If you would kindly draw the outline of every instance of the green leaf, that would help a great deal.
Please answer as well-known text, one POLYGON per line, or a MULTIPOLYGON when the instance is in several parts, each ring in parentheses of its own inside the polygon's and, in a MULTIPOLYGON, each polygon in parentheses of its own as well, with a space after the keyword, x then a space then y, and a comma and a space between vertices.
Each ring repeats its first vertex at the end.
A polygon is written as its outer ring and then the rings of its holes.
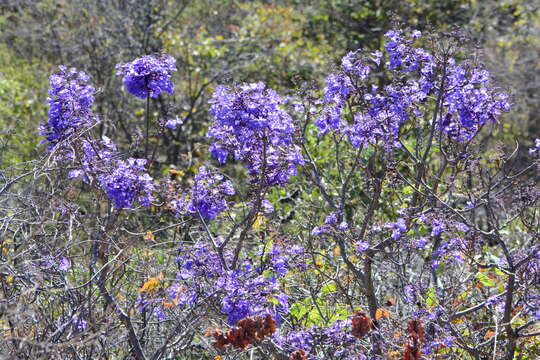
POLYGON ((279 302, 275 297, 271 296, 269 297, 268 298, 268 299, 272 304, 277 305, 279 304, 279 302))
POLYGON ((428 306, 434 306, 438 304, 437 296, 436 291, 434 287, 430 287, 426 294, 426 298, 425 301, 428 306))
POLYGON ((483 273, 479 273, 481 272, 477 273, 475 277, 485 286, 489 287, 493 287, 496 286, 496 283, 486 275, 483 273))
POLYGON ((309 312, 308 317, 308 323, 316 324, 317 325, 321 324, 323 320, 317 308, 314 308, 309 312))
POLYGON ((408 185, 404 187, 403 186, 402 193, 406 195, 410 195, 414 192, 414 188, 412 186, 408 185))
POLYGON ((333 292, 336 290, 336 283, 332 281, 324 285, 321 290, 322 293, 325 294, 333 292))
POLYGON ((290 306, 289 312, 291 315, 297 319, 301 319, 308 311, 306 308, 306 306, 301 303, 296 303, 290 306))

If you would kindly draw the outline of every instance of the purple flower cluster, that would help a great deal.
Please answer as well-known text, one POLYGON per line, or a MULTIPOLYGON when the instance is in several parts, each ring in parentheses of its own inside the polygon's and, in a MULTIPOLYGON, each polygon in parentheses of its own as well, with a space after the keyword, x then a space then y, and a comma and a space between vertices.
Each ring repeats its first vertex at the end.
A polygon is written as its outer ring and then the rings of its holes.
POLYGON ((72 324, 74 328, 78 331, 84 331, 88 326, 88 322, 83 318, 77 315, 73 315, 72 318, 72 324))
MULTIPOLYGON (((198 243, 188 249, 184 249, 178 257, 177 261, 181 269, 177 275, 178 283, 172 285, 169 289, 169 294, 180 305, 193 305, 199 300, 205 300, 209 297, 219 303, 220 311, 227 316, 227 322, 231 325, 248 316, 255 316, 270 313, 278 322, 282 314, 286 314, 288 310, 287 297, 280 289, 276 276, 264 276, 261 268, 255 266, 250 260, 245 260, 236 270, 225 270, 218 254, 203 243, 198 243), (181 285, 185 285, 185 290, 181 292, 179 290, 181 285)), ((226 262, 231 260, 230 254, 225 254, 226 262)), ((276 274, 281 277, 283 273, 277 270, 276 274)), ((278 256, 277 252, 274 256, 278 256)))
POLYGON ((74 136, 79 131, 96 123, 98 119, 90 110, 94 100, 93 93, 94 89, 89 83, 89 78, 84 72, 80 72, 73 68, 68 69, 63 66, 59 66, 60 71, 50 77, 51 88, 49 92, 50 96, 48 100, 50 106, 48 123, 40 126, 40 133, 45 136, 49 151, 61 141, 70 140, 70 146, 62 147, 62 151, 56 154, 55 159, 73 163, 68 174, 68 178, 75 178, 82 177, 83 181, 89 184, 97 181, 109 198, 113 200, 116 207, 131 207, 136 199, 143 205, 148 206, 152 198, 151 194, 153 187, 152 179, 145 171, 146 160, 130 158, 126 160, 119 160, 120 155, 117 151, 115 144, 106 136, 101 140, 91 139, 87 136, 74 136))
POLYGON ((345 320, 337 320, 326 326, 320 326, 316 325, 312 326, 307 329, 291 330, 287 332, 277 333, 272 337, 275 343, 290 353, 299 349, 303 350, 310 355, 309 359, 319 359, 317 352, 318 347, 325 349, 323 358, 327 358, 331 354, 331 358, 351 360, 365 360, 368 358, 358 350, 358 339, 352 335, 351 327, 352 322, 350 317, 345 320))
MULTIPOLYGON (((345 73, 353 73, 357 76, 359 80, 363 81, 367 79, 371 71, 371 67, 369 63, 364 59, 358 56, 358 51, 350 52, 342 58, 342 67, 345 73)), ((371 60, 376 61, 377 57, 379 53, 375 53, 375 59, 371 60)))
POLYGON ((219 86, 215 91, 211 101, 211 110, 214 120, 208 132, 208 136, 214 140, 210 148, 212 155, 222 164, 226 163, 230 155, 236 160, 243 162, 247 168, 253 182, 262 182, 265 186, 284 185, 290 177, 297 174, 297 165, 302 165, 304 161, 299 148, 293 144, 293 137, 295 129, 292 119, 281 107, 285 102, 274 90, 268 88, 262 82, 253 84, 244 84, 234 87, 219 86))
POLYGON ((208 170, 205 166, 201 166, 194 180, 194 184, 191 188, 188 196, 178 197, 173 198, 170 203, 171 207, 179 214, 199 214, 208 219, 212 219, 227 208, 227 202, 223 196, 231 196, 235 194, 232 182, 228 180, 221 174, 208 170))
POLYGON ((489 87, 489 73, 481 67, 464 68, 459 66, 453 58, 446 60, 436 59, 425 50, 414 45, 415 40, 422 35, 416 30, 408 34, 401 30, 392 30, 385 34, 388 40, 385 46, 385 52, 388 58, 388 62, 382 62, 383 54, 379 52, 363 57, 358 51, 347 54, 342 60, 341 70, 328 76, 324 93, 322 114, 314 123, 320 128, 319 135, 323 135, 330 131, 347 134, 352 145, 356 147, 379 144, 383 145, 387 151, 401 146, 398 140, 400 130, 407 121, 414 120, 419 123, 423 117, 426 124, 431 121, 431 106, 428 99, 436 99, 444 83, 442 101, 443 115, 439 121, 439 127, 451 140, 464 141, 470 139, 489 121, 496 122, 499 115, 509 109, 508 96, 504 93, 489 87), (383 87, 368 83, 374 69, 381 66, 388 68, 392 77, 389 84, 383 87))
POLYGON ((455 263, 460 263, 460 264, 464 262, 464 257, 463 253, 466 249, 466 242, 461 238, 457 237, 453 237, 447 241, 443 241, 438 248, 433 251, 432 255, 434 260, 432 261, 431 266, 434 268, 438 267, 441 261, 446 264, 455 263))
POLYGON ((334 227, 338 230, 346 230, 348 227, 348 223, 343 219, 338 225, 337 223, 340 218, 343 218, 343 214, 340 212, 331 212, 325 219, 323 225, 315 227, 312 231, 312 235, 316 236, 321 234, 330 232, 334 227))
MULTIPOLYGON (((331 130, 342 132, 347 134, 353 146, 358 147, 380 142, 387 148, 400 147, 397 139, 401 125, 413 116, 420 116, 421 113, 417 104, 425 99, 431 88, 432 67, 427 65, 422 68, 421 75, 418 81, 414 78, 404 79, 399 76, 399 81, 381 88, 374 84, 369 84, 368 79, 374 68, 381 65, 382 52, 376 52, 369 56, 362 56, 358 51, 347 54, 342 60, 342 70, 327 77, 327 86, 324 90, 323 109, 322 115, 317 119, 316 124, 321 129, 319 135, 323 135, 331 130), (345 117, 343 112, 348 101, 348 109, 353 111, 345 117)), ((402 42, 401 31, 391 31, 387 35, 390 39, 386 47, 386 51, 390 57, 389 68, 394 69, 405 64, 404 73, 411 72, 419 68, 420 64, 430 64, 431 57, 423 49, 409 48, 402 42)))
POLYGON ((312 348, 315 341, 312 331, 306 330, 297 330, 295 331, 290 331, 284 334, 276 333, 273 337, 275 342, 282 348, 286 349, 290 352, 299 349, 305 350, 308 354, 312 348))
POLYGON ((254 275, 252 266, 249 262, 245 262, 241 269, 234 271, 219 279, 216 285, 223 289, 227 293, 222 299, 221 312, 227 315, 227 319, 229 326, 246 317, 270 313, 278 320, 281 317, 274 315, 268 296, 270 294, 274 294, 273 298, 276 299, 281 307, 282 312, 288 312, 287 300, 287 296, 279 292, 277 283, 274 277, 268 278, 262 275, 254 275))
MULTIPOLYGON (((95 175, 109 171, 110 165, 114 160, 114 157, 117 156, 117 151, 116 146, 108 137, 104 136, 102 140, 85 139, 80 142, 80 149, 82 153, 79 157, 78 166, 74 169, 70 170, 68 176, 70 178, 77 178, 82 176, 83 181, 88 184, 92 183, 95 179, 95 175)), ((71 159, 75 159, 75 154, 71 154, 71 159)))
POLYGON ((451 58, 442 63, 437 63, 430 54, 423 49, 414 47, 412 42, 421 35, 419 31, 412 31, 410 40, 405 38, 402 30, 392 30, 385 35, 390 41, 386 43, 385 48, 390 56, 389 68, 406 73, 419 71, 420 75, 416 85, 420 92, 419 100, 423 100, 427 95, 433 93, 436 97, 441 86, 436 83, 444 82, 443 103, 445 114, 440 122, 440 127, 452 140, 463 141, 471 139, 489 121, 496 122, 499 115, 509 109, 508 94, 489 87, 489 72, 478 66, 467 67, 458 65, 455 59, 451 58), (444 79, 435 73, 436 68, 445 73, 444 79))
POLYGON ((98 176, 100 184, 107 194, 109 198, 113 200, 116 207, 121 208, 131 208, 136 199, 141 205, 148 206, 153 199, 151 194, 154 188, 152 178, 147 174, 145 169, 146 159, 139 159, 129 158, 125 161, 121 160, 117 160, 111 173, 102 174, 98 176))
POLYGON ((74 68, 67 68, 64 66, 59 66, 59 71, 49 77, 50 83, 49 96, 47 100, 50 107, 48 114, 48 122, 45 124, 40 124, 40 135, 45 136, 44 142, 48 142, 48 149, 52 150, 56 145, 74 134, 79 130, 85 127, 91 126, 97 122, 97 117, 90 111, 94 101, 94 87, 89 84, 89 77, 85 73, 74 68))
POLYGON ((398 29, 394 29, 387 32, 385 36, 388 40, 384 46, 385 49, 389 56, 388 68, 391 70, 398 69, 398 68, 404 73, 412 72, 418 70, 422 62, 426 62, 431 63, 431 56, 422 49, 413 47, 413 41, 421 36, 421 32, 415 30, 411 32, 409 40, 403 30, 398 29))
MULTIPOLYGON (((407 226, 406 222, 404 218, 399 218, 394 222, 388 222, 384 224, 384 227, 392 230, 392 232, 391 237, 395 240, 397 240, 407 233, 407 226)), ((377 226, 373 228, 372 227, 372 232, 376 232, 380 230, 381 230, 381 228, 377 226)))
POLYGON ((489 87, 489 73, 484 69, 477 67, 468 68, 457 65, 453 58, 448 61, 447 77, 445 82, 444 105, 446 112, 442 120, 440 125, 445 133, 451 138, 460 141, 465 141, 470 139, 476 135, 485 124, 489 121, 496 123, 498 117, 501 113, 509 110, 508 96, 506 93, 498 91, 489 87))
POLYGON ((354 88, 348 75, 346 74, 339 73, 337 74, 331 74, 327 77, 326 82, 327 85, 324 90, 324 106, 322 115, 314 122, 320 129, 319 136, 321 136, 332 130, 341 131, 346 128, 346 123, 342 118, 342 113, 345 106, 346 102, 354 90, 354 88))
MULTIPOLYGON (((148 311, 153 307, 153 312, 163 319, 166 315, 167 309, 160 306, 164 303, 189 307, 196 306, 201 302, 211 302, 226 318, 229 325, 234 325, 240 320, 250 316, 256 316, 270 314, 279 324, 288 311, 288 296, 282 290, 282 280, 287 274, 291 267, 298 266, 304 262, 303 249, 295 245, 285 247, 273 246, 269 252, 262 251, 258 253, 257 260, 243 260, 235 270, 227 270, 224 265, 232 263, 232 252, 224 249, 223 257, 214 249, 204 242, 198 242, 191 245, 181 247, 176 261, 179 269, 175 280, 167 289, 165 297, 161 291, 151 296, 142 297, 138 300, 140 311, 148 311), (258 259, 264 259, 261 264, 258 259)), ((221 243, 223 239, 217 238, 216 242, 221 243)))
POLYGON ((183 124, 183 120, 176 116, 175 118, 167 120, 164 124, 164 126, 172 130, 174 130, 179 126, 183 124))
POLYGON ((38 261, 35 265, 43 269, 52 269, 57 270, 63 272, 68 272, 71 267, 71 263, 68 258, 62 255, 58 255, 54 256, 52 255, 48 255, 38 261))
POLYGON ((93 140, 83 140, 79 143, 82 153, 79 159, 78 164, 75 168, 69 171, 69 178, 76 178, 81 177, 84 182, 89 184, 96 181, 106 193, 109 198, 114 201, 115 206, 119 208, 131 208, 136 199, 141 205, 148 206, 153 198, 151 194, 154 189, 153 180, 148 174, 145 169, 146 159, 139 159, 129 158, 125 160, 118 160, 119 155, 113 142, 109 138, 105 137, 101 141, 93 140))
POLYGON ((364 94, 363 99, 367 105, 367 110, 361 110, 355 114, 353 123, 346 131, 353 146, 357 147, 371 145, 382 143, 387 150, 400 147, 398 139, 400 129, 405 122, 412 118, 421 116, 422 113, 418 106, 427 96, 420 88, 418 82, 414 80, 410 80, 402 84, 390 84, 379 90, 377 86, 372 86, 371 91, 364 94))
POLYGON ((123 82, 128 92, 135 96, 143 99, 149 96, 155 98, 160 95, 163 90, 172 95, 174 86, 170 79, 172 72, 177 70, 175 59, 165 53, 158 55, 149 55, 138 58, 128 63, 121 63, 116 66, 118 70, 116 75, 123 75, 123 82))
POLYGON ((265 255, 268 256, 268 263, 273 272, 280 277, 285 277, 289 271, 290 268, 293 267, 305 268, 305 264, 301 261, 304 250, 303 248, 297 245, 288 246, 284 247, 276 245, 273 245, 269 252, 266 253, 262 251, 256 255, 261 256, 265 255))

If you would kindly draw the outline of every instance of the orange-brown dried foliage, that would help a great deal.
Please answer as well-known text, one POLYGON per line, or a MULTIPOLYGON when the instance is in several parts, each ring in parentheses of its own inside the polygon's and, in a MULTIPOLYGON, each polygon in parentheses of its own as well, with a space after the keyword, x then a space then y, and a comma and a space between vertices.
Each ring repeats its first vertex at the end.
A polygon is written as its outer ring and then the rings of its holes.
POLYGON ((230 330, 225 334, 220 330, 215 330, 212 334, 215 340, 214 347, 219 350, 223 350, 225 346, 230 345, 237 349, 245 349, 252 343, 260 341, 267 336, 271 335, 276 331, 277 327, 275 321, 269 313, 266 316, 248 317, 241 320, 230 330))
POLYGON ((298 349, 291 353, 289 360, 307 360, 308 358, 307 354, 306 353, 303 349, 298 349))
POLYGON ((408 339, 404 346, 403 360, 421 360, 421 347, 425 340, 425 332, 422 324, 420 320, 414 319, 408 323, 407 329, 408 335, 409 333, 408 339))
POLYGON ((363 313, 356 312, 352 320, 352 335, 358 338, 364 337, 371 329, 372 325, 372 321, 370 317, 363 313))

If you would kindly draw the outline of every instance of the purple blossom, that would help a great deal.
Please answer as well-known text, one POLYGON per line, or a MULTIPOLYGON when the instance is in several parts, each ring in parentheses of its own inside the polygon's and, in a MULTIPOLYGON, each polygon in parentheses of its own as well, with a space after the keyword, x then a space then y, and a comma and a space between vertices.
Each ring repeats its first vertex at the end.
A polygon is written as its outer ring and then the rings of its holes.
POLYGON ((293 244, 288 250, 289 253, 295 255, 300 255, 304 254, 304 249, 300 246, 296 244, 293 244))
POLYGON ((232 325, 243 318, 250 316, 260 315, 269 312, 270 303, 267 295, 276 292, 277 287, 272 278, 267 278, 261 275, 253 277, 253 271, 248 270, 246 271, 235 271, 227 273, 223 278, 224 285, 223 289, 226 293, 223 298, 221 312, 227 315, 229 324, 232 325))
POLYGON ((128 63, 120 63, 116 65, 117 70, 117 75, 123 75, 123 82, 128 92, 135 96, 143 99, 149 96, 155 98, 159 96, 163 90, 172 95, 174 86, 170 79, 171 72, 176 71, 175 59, 165 53, 157 55, 148 55, 134 60, 128 63))
POLYGON ((413 285, 406 285, 404 288, 404 292, 407 302, 411 303, 415 301, 417 297, 417 291, 413 285))
POLYGON ((437 340, 433 340, 435 341, 429 341, 425 343, 422 349, 422 353, 426 355, 429 355, 433 353, 434 348, 435 348, 439 345, 439 341, 437 340))
POLYGON ((422 237, 418 239, 417 239, 415 243, 415 246, 420 249, 424 249, 426 246, 428 242, 426 238, 422 237))
POLYGON ((292 351, 299 349, 304 350, 309 353, 313 346, 314 341, 312 331, 301 330, 296 331, 290 331, 285 334, 279 334, 274 335, 274 339, 281 347, 285 347, 292 351))
POLYGON ((141 205, 148 206, 153 199, 151 194, 154 188, 152 178, 147 174, 145 169, 146 159, 138 159, 130 158, 125 161, 119 159, 115 163, 115 169, 109 174, 102 174, 98 176, 98 180, 110 199, 114 201, 115 206, 119 208, 131 208, 136 199, 141 205))
POLYGON ((79 316, 77 315, 73 315, 71 320, 72 324, 77 331, 84 331, 88 326, 88 322, 79 316))
POLYGON ((358 255, 361 255, 361 253, 368 249, 369 249, 369 243, 365 242, 360 242, 358 243, 356 248, 358 255))
POLYGON ((289 267, 290 267, 288 262, 285 257, 281 255, 282 253, 281 248, 278 246, 274 245, 271 250, 270 252, 271 256, 270 258, 270 262, 274 271, 281 277, 283 277, 288 273, 289 267))
POLYGON ((395 240, 396 240, 400 239, 403 234, 407 232, 406 223, 404 218, 399 218, 394 222, 387 222, 383 227, 392 229, 392 233, 391 237, 395 240))
POLYGON ((374 53, 369 57, 361 57, 358 51, 348 53, 342 60, 341 70, 327 77, 324 92, 322 115, 314 122, 320 128, 319 135, 323 135, 331 131, 347 134, 352 145, 358 147, 380 144, 389 152, 401 146, 398 138, 400 130, 407 121, 425 118, 425 102, 428 97, 437 98, 437 85, 442 82, 441 67, 446 69, 443 103, 444 114, 438 120, 439 129, 448 135, 451 140, 463 141, 473 138, 488 121, 496 122, 499 115, 509 109, 508 95, 489 86, 489 73, 481 67, 461 67, 452 59, 443 64, 424 49, 415 46, 415 40, 421 36, 420 31, 405 32, 401 30, 391 30, 384 35, 388 40, 384 46, 389 61, 384 64, 394 75, 389 84, 383 87, 368 82, 372 64, 381 65, 382 53, 374 53))
POLYGON ((263 214, 268 216, 269 215, 274 211, 274 208, 271 202, 267 200, 262 200, 261 205, 263 214))
POLYGON ((332 212, 325 218, 324 223, 326 225, 331 225, 335 224, 338 220, 339 212, 332 212))
POLYGON ((350 52, 342 58, 342 67, 345 72, 348 73, 352 72, 362 81, 366 79, 370 73, 371 69, 369 63, 363 59, 357 56, 358 52, 350 52))
POLYGON ((312 229, 311 235, 317 236, 324 233, 328 232, 330 230, 330 226, 326 225, 322 225, 324 226, 318 226, 312 229))
POLYGON ((62 272, 67 272, 71 268, 71 264, 69 260, 64 256, 52 255, 48 255, 44 257, 44 258, 37 262, 37 265, 43 268, 50 269, 56 269, 62 272))
POLYGON ((320 129, 319 136, 321 136, 332 130, 340 131, 346 127, 346 123, 342 119, 342 114, 343 108, 353 89, 353 87, 349 77, 344 74, 338 73, 340 74, 330 74, 326 80, 327 85, 324 90, 324 103, 323 114, 314 122, 320 129))
POLYGON ((223 196, 231 196, 235 194, 232 182, 226 179, 222 174, 209 170, 205 166, 201 166, 194 180, 194 184, 189 191, 189 195, 173 199, 170 206, 179 214, 199 214, 208 219, 212 219, 227 208, 227 202, 223 196))
POLYGON ((393 69, 402 65, 405 54, 406 47, 403 43, 402 30, 389 30, 384 36, 390 40, 384 45, 385 49, 390 56, 389 69, 393 69))
POLYGON ((498 295, 496 295, 489 297, 485 302, 487 306, 491 306, 496 305, 501 303, 504 299, 502 296, 498 295))
MULTIPOLYGON (((339 219, 342 215, 341 212, 333 212, 327 215, 324 221, 324 225, 315 227, 312 231, 312 235, 316 236, 329 231, 335 226, 339 219)), ((348 227, 348 223, 343 219, 335 228, 339 230, 346 230, 348 227)))
POLYGON ((170 286, 169 286, 168 290, 167 290, 170 297, 170 298, 174 299, 178 299, 178 296, 179 298, 181 292, 181 288, 179 284, 175 283, 174 283, 170 286))
POLYGON ((76 178, 80 177, 83 173, 83 170, 79 169, 74 169, 76 170, 70 170, 68 174, 68 177, 69 179, 76 178))
POLYGON ((61 271, 66 272, 71 268, 71 264, 68 258, 62 256, 58 264, 58 269, 61 271))
POLYGON ((442 260, 446 263, 464 263, 464 258, 462 252, 467 247, 463 239, 458 237, 454 237, 447 241, 441 243, 438 248, 434 250, 433 255, 435 259, 432 263, 433 268, 437 267, 442 260))
POLYGON ((94 101, 94 87, 89 84, 89 78, 85 73, 74 68, 67 68, 64 66, 59 66, 59 71, 50 76, 50 85, 49 96, 47 100, 50 107, 48 114, 48 122, 45 124, 40 124, 40 135, 47 137, 42 141, 48 143, 48 150, 50 150, 57 144, 63 141, 83 128, 91 126, 97 122, 97 118, 90 110, 94 101))
POLYGON ((380 65, 381 57, 382 59, 383 53, 381 51, 377 50, 369 55, 373 56, 370 59, 378 66, 380 65))
POLYGON ((79 145, 82 152, 77 163, 77 168, 70 171, 68 177, 71 178, 76 178, 81 177, 85 183, 92 183, 99 174, 111 173, 115 162, 114 158, 118 156, 115 144, 107 137, 105 135, 102 140, 82 140, 79 145))
POLYGON ((447 133, 450 138, 459 141, 463 141, 468 140, 476 135, 485 124, 489 121, 496 123, 499 115, 509 110, 510 105, 508 101, 508 94, 498 91, 489 87, 489 74, 486 70, 476 67, 471 69, 460 66, 456 64, 455 60, 450 59, 447 68, 447 74, 444 98, 444 106, 446 110, 446 114, 442 117, 440 125, 443 131, 447 133))
POLYGON ((529 149, 529 154, 538 153, 540 154, 540 139, 535 139, 535 144, 533 148, 529 149))
POLYGON ((469 228, 466 224, 462 223, 457 223, 456 226, 457 229, 462 232, 466 232, 470 229, 469 228))
POLYGON ((241 84, 235 87, 220 86, 216 89, 210 102, 211 110, 214 120, 208 132, 208 136, 214 140, 210 148, 212 155, 222 164, 226 163, 229 157, 244 163, 253 182, 263 182, 266 186, 281 185, 286 184, 289 178, 297 174, 297 166, 305 164, 299 148, 293 144, 293 136, 296 129, 290 116, 280 107, 286 102, 274 90, 267 88, 264 83, 241 84))
MULTIPOLYGON (((210 299, 218 300, 221 304, 221 312, 227 316, 227 322, 231 325, 246 317, 271 313, 274 319, 279 319, 279 312, 288 311, 286 296, 279 288, 277 281, 273 276, 267 277, 260 274, 259 269, 254 266, 250 260, 244 260, 236 270, 224 270, 219 255, 203 243, 197 243, 188 249, 183 249, 177 260, 181 269, 177 275, 178 285, 169 287, 169 294, 173 299, 177 299, 178 304, 191 306, 196 304, 197 299, 210 299), (196 291, 199 296, 192 298, 189 302, 183 301, 182 296, 187 290, 196 291), (186 290, 180 291, 180 283, 184 283, 186 290), (270 298, 277 300, 278 306, 274 305, 270 298)), ((286 273, 288 265, 284 255, 277 249, 272 249, 273 265, 281 272, 286 273)), ((232 257, 231 253, 225 253, 225 261, 230 262, 232 257)))
POLYGON ((162 321, 166 319, 166 315, 162 309, 160 307, 156 307, 155 309, 154 307, 154 314, 156 317, 158 321, 162 321))
POLYGON ((274 270, 280 277, 284 277, 287 273, 289 267, 286 261, 283 257, 273 257, 272 260, 272 265, 274 269, 274 270))
POLYGON ((167 120, 164 125, 168 128, 172 130, 174 130, 179 126, 183 124, 183 120, 179 118, 181 117, 176 116, 175 118, 167 120))
POLYGON ((431 222, 432 229, 431 234, 431 236, 437 236, 444 232, 446 229, 446 224, 442 221, 436 219, 431 222))
POLYGON ((403 233, 407 231, 406 223, 404 218, 398 218, 395 224, 394 223, 395 228, 402 232, 403 233))
POLYGON ((228 315, 228 324, 233 325, 242 319, 250 315, 251 313, 250 309, 251 305, 249 301, 245 299, 239 299, 232 297, 228 296, 223 299, 223 305, 221 309, 221 312, 228 315))
POLYGON ((346 128, 345 133, 347 134, 352 145, 356 147, 381 144, 388 150, 401 147, 398 139, 400 127, 413 116, 420 115, 416 102, 423 100, 426 95, 420 88, 420 85, 415 81, 411 80, 403 86, 388 85, 381 90, 374 86, 370 91, 365 93, 363 97, 366 107, 355 114, 352 124, 346 128))
POLYGON ((280 306, 287 309, 288 312, 288 296, 284 293, 278 293, 278 294, 274 296, 280 306))

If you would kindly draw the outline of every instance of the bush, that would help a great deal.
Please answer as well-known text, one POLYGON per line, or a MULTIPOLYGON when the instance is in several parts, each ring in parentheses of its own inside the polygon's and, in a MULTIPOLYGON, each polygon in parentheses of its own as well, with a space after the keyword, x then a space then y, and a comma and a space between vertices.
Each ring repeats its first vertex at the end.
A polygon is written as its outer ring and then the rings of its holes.
POLYGON ((166 54, 154 54, 119 66, 127 89, 144 106, 146 143, 137 145, 139 157, 130 157, 111 139, 97 136, 103 120, 93 111, 94 93, 90 78, 82 71, 64 67, 50 77, 49 120, 40 127, 46 143, 46 156, 29 172, 7 180, 0 190, 3 220, 2 259, 4 350, 16 358, 169 358, 384 359, 459 358, 468 359, 533 357, 538 354, 540 258, 537 178, 539 147, 530 149, 528 166, 514 161, 521 148, 508 149, 489 140, 511 105, 508 96, 490 82, 490 74, 468 52, 464 39, 454 34, 424 36, 418 31, 394 30, 387 32, 383 52, 350 52, 327 78, 323 92, 304 80, 284 97, 263 83, 231 84, 217 87, 210 101, 209 152, 216 161, 203 163, 200 156, 189 169, 170 168, 161 173, 153 170, 157 144, 147 142, 149 131, 159 134, 182 126, 183 119, 156 118, 151 109, 151 96, 166 104, 175 60, 166 54))

